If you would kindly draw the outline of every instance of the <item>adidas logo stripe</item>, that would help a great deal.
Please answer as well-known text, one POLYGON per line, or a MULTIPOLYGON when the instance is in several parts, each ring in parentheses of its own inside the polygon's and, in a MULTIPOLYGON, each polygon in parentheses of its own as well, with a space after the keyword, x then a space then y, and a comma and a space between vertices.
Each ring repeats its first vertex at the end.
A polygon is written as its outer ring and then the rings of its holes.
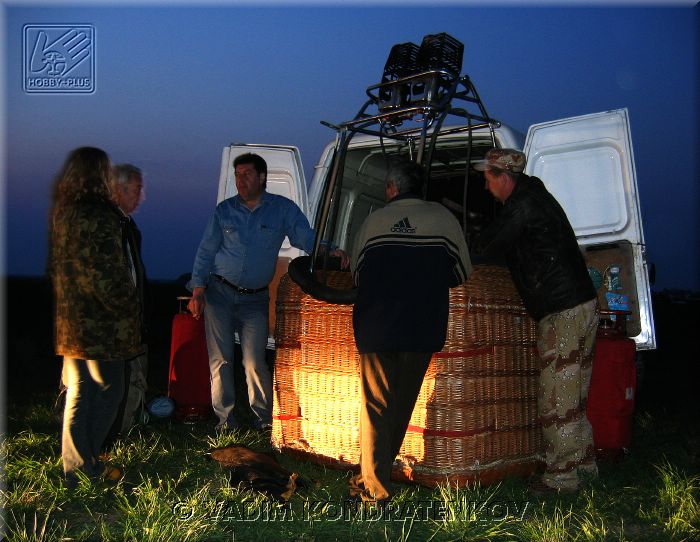
POLYGON ((416 228, 411 227, 408 217, 405 217, 398 222, 394 224, 390 231, 396 233, 416 233, 416 228))

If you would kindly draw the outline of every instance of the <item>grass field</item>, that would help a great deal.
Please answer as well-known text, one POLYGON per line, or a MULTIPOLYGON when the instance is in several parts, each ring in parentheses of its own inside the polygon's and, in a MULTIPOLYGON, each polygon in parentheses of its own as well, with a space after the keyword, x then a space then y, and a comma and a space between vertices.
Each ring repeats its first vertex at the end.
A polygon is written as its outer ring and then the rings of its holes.
MULTIPOLYGON (((0 497, 3 513, 0 525, 6 541, 182 541, 186 540, 255 541, 411 540, 520 541, 700 541, 700 420, 696 389, 700 377, 693 339, 700 328, 698 303, 677 303, 665 296, 654 300, 659 349, 647 356, 635 417, 632 452, 620 463, 600 463, 600 478, 587 482, 577 495, 542 500, 531 498, 522 479, 507 479, 493 486, 460 488, 401 485, 389 514, 347 503, 348 472, 332 470, 277 454, 280 463, 311 482, 282 506, 268 501, 260 495, 231 486, 227 471, 207 456, 211 448, 239 443, 267 452, 270 445, 257 433, 237 432, 221 436, 214 433, 212 424, 189 425, 163 421, 139 427, 117 442, 111 452, 112 463, 124 468, 125 477, 117 483, 83 481, 75 491, 63 489, 59 424, 53 409, 61 363, 51 352, 51 295, 44 280, 11 280, 8 288, 6 429, 0 447, 3 468, 0 497)), ((154 316, 150 380, 151 394, 163 393, 167 382, 170 322, 176 307, 174 286, 165 285, 156 289, 158 313, 154 316)))
POLYGON ((2 492, 5 535, 8 541, 68 540, 161 541, 198 540, 294 540, 315 541, 346 540, 595 541, 700 540, 700 475, 698 471, 699 434, 697 424, 693 427, 664 411, 637 413, 635 420, 635 449, 619 463, 601 463, 600 478, 588 481, 578 495, 537 500, 528 494, 524 480, 510 479, 488 487, 451 488, 446 486, 433 489, 399 484, 399 494, 391 509, 382 512, 347 502, 347 471, 330 470, 278 454, 280 463, 310 481, 309 487, 300 490, 285 504, 277 504, 249 491, 230 486, 227 470, 207 456, 209 449, 238 442, 263 451, 271 450, 261 435, 248 430, 218 436, 210 423, 191 425, 167 421, 138 427, 114 445, 110 459, 126 471, 119 483, 82 481, 75 491, 63 489, 59 426, 52 407, 53 396, 48 395, 12 408, 8 413, 8 434, 3 443, 4 485, 2 492))

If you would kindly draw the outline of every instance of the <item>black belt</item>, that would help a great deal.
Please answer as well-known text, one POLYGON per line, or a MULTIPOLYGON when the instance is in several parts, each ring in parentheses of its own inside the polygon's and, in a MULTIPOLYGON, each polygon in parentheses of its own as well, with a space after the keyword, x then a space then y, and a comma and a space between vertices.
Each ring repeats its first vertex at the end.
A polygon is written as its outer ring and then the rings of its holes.
POLYGON ((237 292, 243 294, 253 294, 261 292, 267 290, 268 286, 263 287, 254 289, 240 287, 232 283, 223 277, 216 274, 211 275, 227 286, 233 289, 237 292))

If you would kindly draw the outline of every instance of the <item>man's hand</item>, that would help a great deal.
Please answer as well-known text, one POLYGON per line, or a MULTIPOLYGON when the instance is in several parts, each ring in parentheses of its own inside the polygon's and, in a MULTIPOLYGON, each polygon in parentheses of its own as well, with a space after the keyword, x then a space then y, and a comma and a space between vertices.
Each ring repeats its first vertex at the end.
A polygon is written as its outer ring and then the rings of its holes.
POLYGON ((191 313, 195 319, 199 319, 203 313, 205 308, 206 303, 205 296, 205 287, 195 287, 193 290, 193 294, 191 299, 188 304, 188 309, 191 313))
POLYGON ((349 267, 350 259, 346 252, 341 249, 337 249, 330 252, 330 256, 336 257, 341 259, 341 269, 346 269, 349 267))

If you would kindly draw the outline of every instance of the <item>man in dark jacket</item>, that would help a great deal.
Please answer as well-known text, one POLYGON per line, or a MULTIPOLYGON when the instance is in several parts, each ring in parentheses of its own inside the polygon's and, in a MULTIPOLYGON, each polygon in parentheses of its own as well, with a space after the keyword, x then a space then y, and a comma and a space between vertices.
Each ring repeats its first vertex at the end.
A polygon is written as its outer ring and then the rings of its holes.
MULTIPOLYGON (((147 301, 146 276, 141 254, 142 235, 132 216, 144 199, 143 176, 139 168, 130 164, 118 164, 113 167, 109 183, 112 200, 123 214, 126 226, 124 230, 125 236, 124 244, 126 256, 131 268, 131 278, 137 289, 143 310, 141 316, 144 342, 146 338, 147 301)), ((138 420, 139 415, 144 406, 147 389, 148 355, 145 353, 125 362, 125 390, 118 416, 110 432, 110 437, 115 438, 118 433, 126 433, 138 420)))
POLYGON ((486 259, 505 258, 515 284, 529 313, 538 323, 538 350, 541 370, 538 394, 538 410, 546 447, 546 470, 541 480, 531 481, 531 491, 538 495, 559 491, 575 491, 579 485, 579 472, 597 475, 591 428, 586 416, 585 406, 589 387, 598 314, 596 295, 573 230, 561 206, 547 190, 541 180, 524 174, 525 154, 514 149, 492 149, 474 168, 485 173, 486 187, 503 206, 502 211, 480 237, 476 249, 486 259))
POLYGON ((402 161, 391 168, 386 179, 386 206, 369 215, 359 230, 354 243, 352 270, 358 293, 353 312, 353 324, 356 343, 361 356, 360 366, 362 393, 360 416, 360 474, 350 479, 351 494, 369 502, 389 500, 391 496, 390 478, 393 461, 400 449, 433 352, 440 351, 445 344, 449 307, 449 288, 462 284, 471 272, 472 268, 463 232, 457 220, 441 204, 422 200, 423 170, 419 164, 402 161))

